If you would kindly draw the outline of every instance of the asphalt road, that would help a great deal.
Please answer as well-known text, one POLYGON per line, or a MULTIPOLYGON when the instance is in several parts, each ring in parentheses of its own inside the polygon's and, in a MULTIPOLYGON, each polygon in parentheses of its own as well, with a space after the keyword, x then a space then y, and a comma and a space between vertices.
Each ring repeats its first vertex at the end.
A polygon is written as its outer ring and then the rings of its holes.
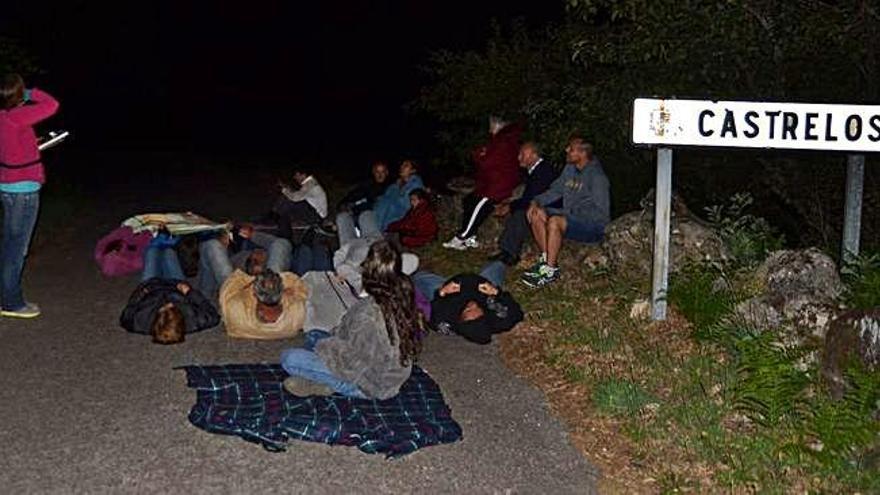
POLYGON ((189 364, 276 362, 280 351, 291 343, 229 340, 220 328, 189 336, 184 344, 169 347, 152 345, 147 337, 129 334, 117 327, 118 316, 137 278, 104 279, 91 259, 95 240, 125 217, 142 211, 180 208, 191 209, 218 219, 252 214, 265 206, 266 194, 250 178, 245 164, 239 172, 214 173, 210 163, 162 166, 160 171, 138 172, 119 167, 113 173, 88 176, 79 187, 86 202, 72 201, 67 224, 42 233, 26 270, 25 294, 44 309, 41 318, 31 321, 0 319, 0 419, 0 485, 3 493, 595 493, 596 470, 569 443, 563 425, 550 414, 543 396, 504 367, 494 346, 480 347, 452 337, 430 336, 421 363, 440 385, 465 436, 461 442, 424 449, 392 462, 351 448, 291 441, 288 452, 275 454, 237 438, 210 434, 192 427, 186 419, 196 393, 186 388, 184 374, 173 367, 189 364))

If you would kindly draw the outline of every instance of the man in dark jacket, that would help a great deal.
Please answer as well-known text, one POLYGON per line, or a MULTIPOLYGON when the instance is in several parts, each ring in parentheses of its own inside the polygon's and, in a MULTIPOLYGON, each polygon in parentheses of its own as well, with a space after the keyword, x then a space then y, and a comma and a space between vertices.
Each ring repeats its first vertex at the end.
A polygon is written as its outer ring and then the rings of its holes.
POLYGON ((423 271, 416 272, 411 277, 418 291, 431 300, 431 323, 434 328, 443 333, 454 333, 460 335, 470 341, 480 344, 490 344, 492 335, 509 330, 523 319, 524 315, 521 308, 510 293, 501 289, 505 268, 501 262, 495 261, 485 266, 479 275, 470 273, 459 274, 447 280, 436 274, 423 271))
MULTIPOLYGON (((212 304, 197 290, 190 287, 187 283, 177 280, 153 278, 143 282, 135 289, 130 298, 120 317, 120 325, 130 332, 150 335, 155 332, 153 328, 160 310, 167 312, 169 304, 182 314, 185 325, 185 333, 192 333, 215 327, 220 323, 220 316, 212 304)), ((184 340, 181 335, 180 341, 184 340)))
POLYGON ((500 214, 509 213, 499 243, 500 251, 489 259, 500 261, 509 266, 515 266, 519 261, 519 256, 524 242, 530 235, 531 231, 526 216, 526 212, 532 200, 538 195, 546 191, 557 176, 555 168, 551 163, 542 158, 539 146, 533 142, 526 142, 521 146, 518 157, 520 167, 526 171, 527 176, 524 189, 521 197, 507 204, 503 204, 496 208, 500 214))
POLYGON ((374 200, 383 194, 389 184, 389 166, 383 161, 377 161, 373 163, 371 171, 371 180, 360 183, 347 193, 340 202, 337 209, 340 211, 350 213, 356 220, 363 211, 372 209, 374 200))
POLYGON ((460 250, 479 247, 475 232, 494 210, 495 205, 508 199, 520 181, 517 158, 522 130, 522 125, 508 123, 497 117, 490 117, 490 138, 487 144, 476 149, 473 154, 475 169, 475 190, 463 198, 463 212, 461 228, 453 238, 443 244, 446 248, 460 250))

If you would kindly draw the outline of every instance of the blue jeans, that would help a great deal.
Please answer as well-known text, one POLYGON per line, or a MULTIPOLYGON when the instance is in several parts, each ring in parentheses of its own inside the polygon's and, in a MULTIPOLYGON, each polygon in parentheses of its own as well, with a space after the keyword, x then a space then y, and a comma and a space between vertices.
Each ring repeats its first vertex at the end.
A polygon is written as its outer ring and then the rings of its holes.
POLYGON ((340 379, 333 374, 314 351, 315 346, 319 340, 330 337, 330 333, 320 330, 312 330, 305 333, 305 342, 302 348, 285 349, 281 354, 281 366, 290 376, 298 376, 314 382, 329 386, 336 392, 345 396, 356 398, 365 398, 364 394, 353 384, 340 379))
POLYGON ((0 243, 0 263, 2 263, 2 309, 9 311, 19 310, 26 305, 22 291, 21 282, 24 263, 37 219, 39 210, 39 191, 29 193, 0 193, 3 203, 4 217, 2 239, 0 243))
POLYGON ((144 255, 144 268, 142 274, 141 280, 147 280, 151 278, 156 278, 176 280, 184 280, 186 279, 178 259, 176 251, 172 248, 166 247, 149 247, 144 255))
POLYGON ((337 231, 340 245, 343 245, 355 238, 360 237, 366 238, 371 237, 381 238, 381 233, 378 226, 375 213, 371 210, 365 210, 358 215, 357 220, 357 230, 355 226, 355 220, 351 212, 340 212, 336 218, 337 231))
MULTIPOLYGON (((410 276, 414 285, 428 300, 432 301, 436 293, 443 285, 447 279, 439 275, 425 271, 419 271, 410 276)), ((506 267, 502 261, 492 261, 482 268, 480 275, 498 288, 502 287, 505 276, 506 267)))
MULTIPOLYGON (((207 297, 215 297, 218 293, 221 286, 232 272, 234 268, 230 258, 228 249, 219 239, 210 239, 200 243, 199 248, 200 257, 199 262, 199 268, 196 285, 207 297)), ((292 250, 291 244, 288 240, 279 238, 265 233, 256 232, 250 240, 267 251, 267 258, 266 267, 278 273, 289 271, 291 266, 292 250)))
POLYGON ((326 247, 319 245, 314 245, 302 244, 296 248, 293 258, 292 271, 298 275, 301 276, 310 271, 334 271, 333 263, 329 252, 326 247))

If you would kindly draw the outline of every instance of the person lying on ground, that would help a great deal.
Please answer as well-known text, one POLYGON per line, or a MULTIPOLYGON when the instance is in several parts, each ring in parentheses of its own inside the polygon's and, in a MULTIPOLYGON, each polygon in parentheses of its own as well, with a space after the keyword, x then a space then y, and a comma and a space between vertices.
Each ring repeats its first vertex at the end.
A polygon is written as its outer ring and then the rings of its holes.
POLYGON ((560 175, 551 185, 547 191, 535 197, 527 212, 527 218, 534 238, 542 254, 537 263, 522 275, 522 282, 531 287, 542 287, 559 279, 560 271, 557 262, 564 238, 585 243, 600 242, 604 236, 604 230, 610 218, 610 185, 599 160, 593 154, 592 146, 581 137, 572 137, 566 149, 568 163, 560 175), (548 206, 559 199, 563 200, 561 208, 552 208, 548 206))
POLYGON ((256 231, 249 223, 238 227, 231 240, 229 235, 224 234, 202 241, 199 245, 199 268, 195 285, 209 298, 216 299, 219 289, 236 267, 252 273, 246 266, 252 252, 258 248, 264 250, 267 257, 265 266, 277 273, 290 271, 292 258, 292 245, 290 241, 264 232, 256 231))
POLYGON ((41 314, 37 304, 26 301, 23 294, 21 281, 26 257, 38 217, 40 192, 45 176, 36 135, 33 126, 55 114, 60 105, 51 95, 35 88, 27 89, 21 76, 17 74, 7 74, 0 76, 0 196, 3 202, 2 240, 0 246, 0 292, 2 296, 1 316, 20 318, 35 318, 41 314))
POLYGON ((306 228, 320 225, 327 216, 328 212, 328 204, 326 192, 311 173, 301 166, 294 171, 293 178, 298 187, 295 191, 290 185, 279 183, 281 195, 274 205, 272 211, 277 223, 279 236, 289 239, 293 236, 293 228, 306 228))
POLYGON ((247 272, 237 269, 230 274, 220 289, 219 300, 222 318, 229 337, 267 340, 293 337, 302 330, 305 317, 305 306, 309 292, 305 284, 294 274, 289 272, 279 273, 269 268, 265 252, 257 250, 251 254, 247 272))
POLYGON ((520 182, 517 157, 522 129, 521 125, 509 123, 497 116, 491 116, 489 120, 489 129, 490 137, 487 144, 476 149, 472 155, 475 166, 475 190, 462 198, 463 211, 461 227, 454 237, 442 245, 446 248, 460 250, 479 247, 476 234, 482 224, 494 210, 495 206, 510 197, 514 189, 520 182))
POLYGON ((410 194, 410 209, 403 218, 390 224, 386 230, 387 234, 392 234, 394 238, 392 242, 406 248, 417 248, 428 244, 437 238, 438 224, 431 205, 428 193, 423 188, 413 190, 410 194))
POLYGON ((400 253, 388 241, 379 241, 371 246, 363 267, 363 283, 367 296, 356 303, 345 315, 340 323, 328 332, 317 330, 307 332, 304 347, 288 349, 281 354, 281 365, 290 376, 284 383, 285 389, 296 396, 327 395, 334 392, 351 397, 385 400, 397 395, 401 386, 410 377, 412 365, 419 355, 426 326, 424 318, 415 306, 412 281, 400 272, 400 253))
POLYGON ((472 342, 480 344, 487 344, 491 342, 492 335, 510 330, 523 319, 524 315, 521 308, 510 293, 501 289, 506 266, 500 261, 493 261, 486 265, 479 274, 460 274, 448 279, 433 273, 422 271, 413 274, 412 280, 417 289, 431 299, 431 325, 440 333, 457 334, 472 342))
MULTIPOLYGON (((129 332, 151 335, 153 343, 164 344, 173 344, 183 342, 186 335, 217 326, 221 319, 211 302, 189 284, 178 279, 166 279, 154 277, 143 281, 133 292, 120 317, 120 325, 129 332)), ((179 265, 176 270, 180 271, 179 265)))
POLYGON ((418 174, 418 166, 413 160, 404 160, 400 167, 398 180, 388 186, 382 196, 376 199, 373 213, 380 232, 384 232, 391 223, 402 218, 410 208, 410 202, 409 195, 413 190, 424 187, 423 181, 418 174))
POLYGON ((357 185, 348 192, 339 203, 337 210, 343 212, 349 212, 356 220, 362 212, 373 209, 375 200, 382 195, 390 184, 389 175, 389 168, 386 162, 380 160, 373 163, 371 169, 371 175, 370 180, 361 183, 357 185))
MULTIPOLYGON (((537 195, 546 191, 557 176, 555 168, 550 162, 542 158, 539 146, 534 142, 526 142, 521 146, 518 158, 521 169, 526 171, 525 187, 521 196, 513 201, 500 204, 496 209, 496 214, 503 216, 508 214, 499 242, 500 251, 490 257, 491 261, 503 261, 508 267, 518 264, 523 244, 531 233, 527 219, 526 213, 531 202, 537 195)), ((561 200, 549 206, 556 207, 561 206, 561 200)))

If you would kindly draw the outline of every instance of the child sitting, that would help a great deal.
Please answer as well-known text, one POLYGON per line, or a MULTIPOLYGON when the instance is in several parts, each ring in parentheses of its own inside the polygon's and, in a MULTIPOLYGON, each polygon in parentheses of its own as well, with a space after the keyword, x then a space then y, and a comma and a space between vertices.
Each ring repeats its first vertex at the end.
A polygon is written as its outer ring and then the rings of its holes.
POLYGON ((428 194, 424 189, 419 188, 412 191, 409 196, 411 208, 403 218, 390 224, 386 230, 387 233, 398 236, 399 243, 405 248, 417 248, 425 245, 437 238, 438 224, 431 206, 428 194))

